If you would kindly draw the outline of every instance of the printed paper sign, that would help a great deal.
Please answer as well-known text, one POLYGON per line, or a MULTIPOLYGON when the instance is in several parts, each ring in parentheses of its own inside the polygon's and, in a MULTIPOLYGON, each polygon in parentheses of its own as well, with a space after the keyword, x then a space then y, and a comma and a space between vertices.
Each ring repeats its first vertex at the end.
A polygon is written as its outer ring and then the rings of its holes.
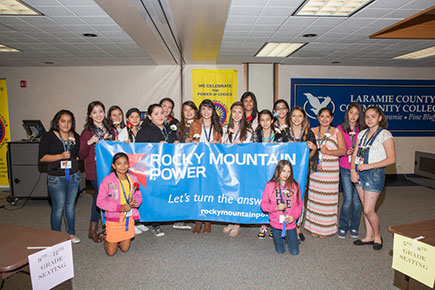
POLYGON ((69 279, 74 278, 74 272, 71 240, 69 240, 35 253, 28 256, 32 287, 35 290, 50 289, 69 279))
POLYGON ((392 268, 426 285, 432 289, 434 285, 435 275, 435 247, 430 245, 398 234, 394 234, 393 253, 393 259, 392 268))

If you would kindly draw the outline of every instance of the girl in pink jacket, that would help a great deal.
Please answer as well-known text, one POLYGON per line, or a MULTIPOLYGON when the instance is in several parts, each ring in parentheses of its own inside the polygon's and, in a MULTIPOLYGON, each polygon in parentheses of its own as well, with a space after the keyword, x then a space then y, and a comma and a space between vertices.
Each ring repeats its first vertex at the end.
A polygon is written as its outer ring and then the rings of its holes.
POLYGON ((261 203, 261 207, 263 211, 269 213, 269 218, 273 236, 273 239, 276 251, 280 254, 285 252, 285 240, 287 240, 287 245, 289 250, 292 255, 297 255, 299 252, 299 244, 296 229, 296 221, 300 216, 302 208, 302 204, 299 184, 294 180, 292 166, 290 162, 286 160, 281 160, 277 165, 272 178, 266 185, 264 191, 261 203))
POLYGON ((134 236, 134 220, 139 220, 139 213, 137 209, 140 205, 142 201, 142 197, 139 189, 140 185, 136 177, 128 172, 129 166, 128 156, 124 153, 118 153, 114 155, 112 165, 112 172, 104 178, 100 185, 97 200, 97 206, 105 211, 106 227, 106 231, 105 248, 106 252, 109 256, 113 256, 116 252, 118 247, 124 252, 128 251, 131 241, 134 236))

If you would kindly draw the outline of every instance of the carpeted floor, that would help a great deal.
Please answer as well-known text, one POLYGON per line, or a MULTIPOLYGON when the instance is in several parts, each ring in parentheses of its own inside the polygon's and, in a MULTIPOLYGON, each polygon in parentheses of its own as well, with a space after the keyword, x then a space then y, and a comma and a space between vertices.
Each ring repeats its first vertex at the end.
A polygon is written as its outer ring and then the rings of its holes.
MULTIPOLYGON (((381 198, 378 212, 381 220, 381 230, 384 241, 384 248, 376 253, 370 246, 353 246, 349 235, 345 240, 334 237, 322 239, 312 237, 305 231, 306 240, 301 244, 299 256, 292 256, 287 252, 281 256, 275 252, 272 239, 258 240, 256 237, 258 226, 243 227, 238 237, 233 238, 222 233, 223 224, 214 224, 210 235, 194 235, 189 231, 175 230, 170 223, 162 226, 166 236, 159 238, 155 237, 151 231, 136 236, 128 253, 119 252, 113 257, 106 256, 102 244, 96 244, 87 238, 87 234, 91 199, 91 195, 86 193, 79 198, 76 210, 76 228, 82 242, 73 246, 75 277, 71 280, 60 285, 55 289, 244 289, 397 289, 392 285, 393 277, 391 266, 392 235, 387 230, 387 226, 426 220, 435 218, 435 190, 419 186, 393 187, 388 185, 381 198)), ((0 222, 49 229, 50 206, 46 200, 30 200, 23 209, 15 211, 0 210, 0 222)), ((31 289, 29 276, 19 273, 7 280, 4 289, 31 289)), ((0 204, 13 209, 3 197, 0 204)), ((364 232, 363 224, 359 231, 364 232)))

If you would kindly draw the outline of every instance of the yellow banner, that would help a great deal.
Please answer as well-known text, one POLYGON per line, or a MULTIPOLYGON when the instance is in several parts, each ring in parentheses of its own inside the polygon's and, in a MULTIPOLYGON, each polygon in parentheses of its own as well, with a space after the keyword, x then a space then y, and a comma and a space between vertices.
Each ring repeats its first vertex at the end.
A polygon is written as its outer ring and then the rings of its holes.
POLYGON ((430 245, 398 234, 394 234, 393 251, 393 257, 392 268, 426 285, 432 289, 434 285, 435 275, 435 247, 430 245))
POLYGON ((221 124, 224 124, 228 122, 230 114, 230 107, 237 99, 237 70, 216 70, 198 69, 196 70, 192 70, 192 87, 193 101, 199 108, 199 104, 205 99, 210 99, 215 104, 216 110, 220 118, 221 124))
POLYGON ((10 140, 9 113, 8 112, 8 102, 6 84, 6 80, 0 78, 0 186, 9 186, 9 185, 6 154, 7 150, 7 145, 10 140))

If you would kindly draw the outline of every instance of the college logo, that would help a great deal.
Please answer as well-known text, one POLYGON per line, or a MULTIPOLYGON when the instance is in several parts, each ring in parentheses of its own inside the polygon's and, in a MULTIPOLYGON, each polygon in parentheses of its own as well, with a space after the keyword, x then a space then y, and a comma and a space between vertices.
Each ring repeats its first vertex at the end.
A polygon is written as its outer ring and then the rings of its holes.
POLYGON ((223 125, 225 122, 227 118, 227 109, 225 105, 218 102, 219 101, 215 101, 212 103, 214 103, 216 110, 217 113, 219 117, 220 123, 223 125))
POLYGON ((325 97, 319 96, 315 96, 310 93, 302 93, 307 97, 307 101, 304 103, 303 107, 307 115, 312 119, 317 119, 319 111, 323 108, 327 107, 330 108, 333 113, 335 112, 335 104, 329 96, 325 97))
POLYGON ((127 155, 129 159, 129 172, 133 175, 137 177, 140 184, 145 188, 146 188, 146 172, 147 166, 146 168, 144 157, 145 159, 146 154, 127 154, 127 155))

